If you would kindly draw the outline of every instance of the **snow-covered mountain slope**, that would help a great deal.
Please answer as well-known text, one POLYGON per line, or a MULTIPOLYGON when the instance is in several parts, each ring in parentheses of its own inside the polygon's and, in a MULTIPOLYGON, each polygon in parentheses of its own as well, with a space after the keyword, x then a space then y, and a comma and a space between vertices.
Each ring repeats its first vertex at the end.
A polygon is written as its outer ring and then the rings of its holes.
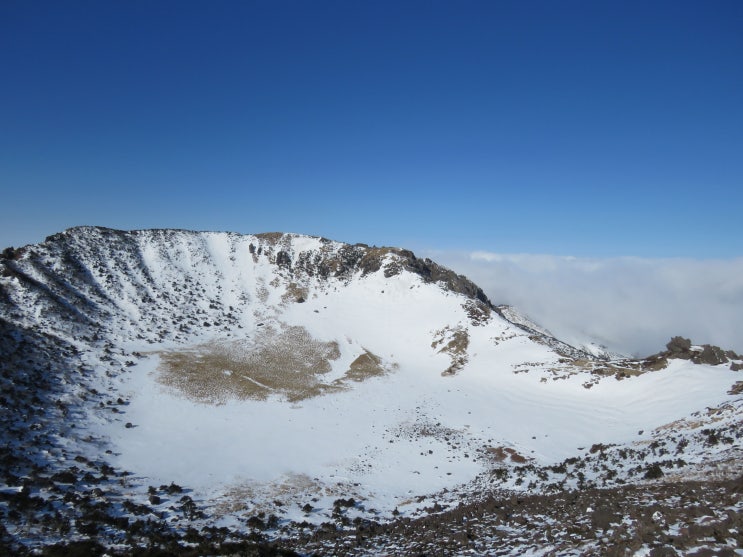
MULTIPOLYGON (((246 235, 163 230, 125 232, 82 226, 50 237, 44 243, 4 252, 0 264, 0 309, 4 439, 2 470, 7 491, 26 485, 66 525, 42 530, 18 517, 14 540, 87 535, 73 492, 105 499, 106 517, 156 516, 176 530, 197 524, 247 531, 259 527, 285 527, 353 518, 383 520, 501 489, 541 491, 609 485, 673 474, 734 473, 740 457, 740 377, 736 354, 732 366, 696 364, 686 359, 655 360, 652 369, 640 362, 606 360, 558 341, 505 306, 493 306, 478 287, 455 273, 400 249, 352 245, 292 234, 246 235)), ((109 540, 121 542, 120 526, 110 525, 109 540)))

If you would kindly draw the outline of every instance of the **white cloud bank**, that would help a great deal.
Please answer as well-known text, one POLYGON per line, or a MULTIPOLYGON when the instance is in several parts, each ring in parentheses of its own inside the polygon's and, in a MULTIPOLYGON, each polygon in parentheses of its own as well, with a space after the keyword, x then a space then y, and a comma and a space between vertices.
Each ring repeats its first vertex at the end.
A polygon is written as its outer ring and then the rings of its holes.
POLYGON ((642 356, 661 351, 672 336, 682 335, 697 343, 710 343, 743 353, 743 259, 717 260, 619 258, 595 259, 538 255, 506 255, 483 252, 460 253, 439 251, 428 256, 468 277, 480 286, 495 304, 509 304, 566 342, 577 344, 592 341, 622 353, 642 356))

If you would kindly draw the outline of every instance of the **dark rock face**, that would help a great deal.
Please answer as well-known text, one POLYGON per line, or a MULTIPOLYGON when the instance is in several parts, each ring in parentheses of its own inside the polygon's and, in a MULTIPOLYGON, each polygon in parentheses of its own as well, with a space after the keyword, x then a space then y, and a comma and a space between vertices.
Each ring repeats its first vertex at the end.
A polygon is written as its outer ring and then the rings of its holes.
POLYGON ((23 253, 23 249, 15 249, 12 247, 6 247, 0 254, 0 259, 15 260, 19 258, 23 253))
MULTIPOLYGON (((252 247, 251 253, 264 254, 275 258, 275 264, 290 271, 294 274, 325 277, 348 278, 360 270, 363 276, 382 270, 387 278, 397 275, 404 270, 417 274, 426 282, 441 283, 444 288, 479 301, 492 308, 491 302, 480 288, 467 278, 438 264, 427 258, 418 258, 412 251, 399 248, 369 246, 365 244, 345 245, 335 252, 318 253, 314 252, 301 252, 293 261, 290 254, 283 247, 292 236, 279 233, 256 234, 262 245, 252 247)), ((319 238, 323 244, 330 244, 330 240, 319 238)))
POLYGON ((288 253, 284 251, 279 251, 276 256, 276 263, 279 267, 283 267, 290 268, 291 266, 291 259, 288 253))
POLYGON ((657 479, 663 477, 664 473, 661 467, 657 464, 652 464, 654 465, 649 466, 644 476, 645 479, 657 479))
MULTIPOLYGON (((701 351, 699 348, 693 349, 691 340, 679 336, 675 336, 666 345, 667 350, 650 356, 646 358, 643 367, 650 371, 665 368, 669 359, 679 359, 690 360, 695 364, 718 365, 727 363, 740 357, 732 351, 726 351, 717 346, 707 344, 701 345, 701 351)), ((735 371, 739 369, 743 368, 743 365, 732 362, 731 369, 735 371)))
POLYGON ((702 352, 697 357, 700 363, 712 365, 716 365, 729 362, 729 361, 722 349, 716 346, 704 345, 702 352))
POLYGON ((445 284, 446 288, 454 292, 463 294, 468 297, 479 300, 492 308, 492 305, 482 290, 464 276, 458 275, 452 271, 441 266, 428 259, 418 259, 412 252, 405 250, 398 250, 398 254, 403 258, 405 269, 419 275, 428 282, 440 282, 445 284))
POLYGON ((690 353, 691 345, 691 340, 678 336, 671 338, 669 343, 665 346, 672 357, 678 357, 683 358, 690 353))

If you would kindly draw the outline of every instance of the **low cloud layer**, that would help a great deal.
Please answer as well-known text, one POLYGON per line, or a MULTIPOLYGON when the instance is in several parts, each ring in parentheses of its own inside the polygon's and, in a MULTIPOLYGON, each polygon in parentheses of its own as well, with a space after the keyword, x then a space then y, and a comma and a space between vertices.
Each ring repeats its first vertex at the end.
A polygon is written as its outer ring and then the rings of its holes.
POLYGON ((711 343, 743 353, 743 259, 725 260, 709 260, 619 258, 595 259, 534 255, 506 255, 483 252, 462 253, 440 252, 427 255, 471 279, 481 287, 495 304, 509 304, 563 340, 575 344, 594 341, 620 353, 645 356, 662 350, 672 336, 679 335, 691 338, 694 343, 711 343))

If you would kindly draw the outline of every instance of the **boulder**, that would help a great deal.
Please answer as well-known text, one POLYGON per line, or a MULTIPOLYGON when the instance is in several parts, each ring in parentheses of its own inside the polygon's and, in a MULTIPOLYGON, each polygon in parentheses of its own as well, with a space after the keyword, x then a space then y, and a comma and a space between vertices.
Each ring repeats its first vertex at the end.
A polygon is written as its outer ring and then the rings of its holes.
POLYGON ((704 345, 701 353, 694 357, 695 363, 699 363, 711 365, 716 365, 729 362, 729 361, 722 349, 716 346, 704 345))
POLYGON ((667 343, 666 347, 671 357, 688 359, 688 355, 691 349, 691 340, 678 336, 671 338, 670 343, 667 343))

